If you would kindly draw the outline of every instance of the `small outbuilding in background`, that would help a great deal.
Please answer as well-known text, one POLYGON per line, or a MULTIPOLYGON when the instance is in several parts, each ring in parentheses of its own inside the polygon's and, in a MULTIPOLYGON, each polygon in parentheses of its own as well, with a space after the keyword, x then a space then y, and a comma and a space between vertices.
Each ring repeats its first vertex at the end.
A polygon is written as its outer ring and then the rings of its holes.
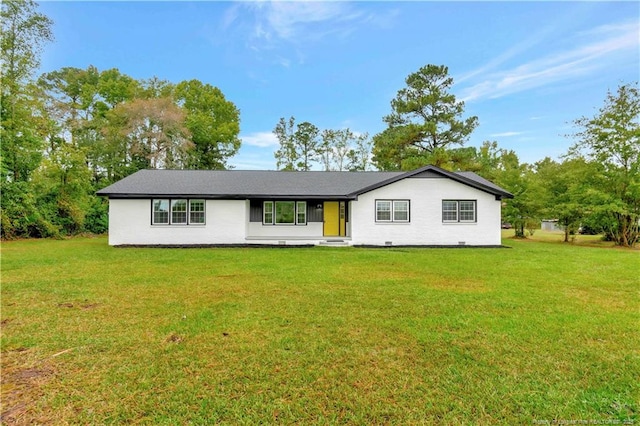
POLYGON ((546 231, 563 231, 562 227, 558 225, 558 220, 556 219, 552 219, 548 220, 542 220, 541 223, 541 230, 546 231))

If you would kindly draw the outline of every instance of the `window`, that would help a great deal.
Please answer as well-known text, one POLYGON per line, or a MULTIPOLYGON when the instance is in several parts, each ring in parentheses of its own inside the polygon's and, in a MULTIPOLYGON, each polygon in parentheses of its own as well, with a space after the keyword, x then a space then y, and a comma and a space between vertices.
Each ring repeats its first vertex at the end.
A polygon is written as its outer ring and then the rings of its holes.
POLYGON ((152 224, 169 224, 169 200, 163 199, 158 200, 153 200, 153 207, 152 224))
POLYGON ((464 222, 469 223, 476 222, 476 200, 443 200, 442 209, 442 218, 443 222, 457 223, 464 222))
POLYGON ((376 200, 376 221, 383 222, 383 221, 390 222, 391 220, 391 211, 392 201, 382 201, 376 200))
POLYGON ((443 201, 443 222, 458 222, 458 205, 457 201, 443 201))
POLYGON ((475 222, 475 201, 459 201, 459 213, 460 211, 459 217, 461 222, 475 222))
POLYGON ((306 225, 306 202, 304 201, 298 201, 296 204, 297 213, 296 220, 296 224, 299 225, 306 225))
POLYGON ((275 224, 294 224, 295 216, 295 202, 291 201, 275 201, 275 224))
POLYGON ((263 204, 263 224, 268 225, 307 225, 306 210, 306 201, 265 201, 263 204))
POLYGON ((205 200, 196 200, 176 199, 172 200, 166 199, 154 199, 152 202, 152 225, 205 225, 205 200))
POLYGON ((189 200, 189 223, 194 224, 205 224, 205 200, 189 200))
POLYGON ((269 201, 267 201, 263 203, 263 223, 266 224, 273 224, 273 202, 269 201))
POLYGON ((403 201, 393 201, 393 222, 409 222, 409 201, 403 201))
POLYGON ((409 200, 376 200, 376 222, 410 222, 409 204, 409 200))
POLYGON ((187 224, 187 200, 172 200, 171 205, 171 224, 187 224))

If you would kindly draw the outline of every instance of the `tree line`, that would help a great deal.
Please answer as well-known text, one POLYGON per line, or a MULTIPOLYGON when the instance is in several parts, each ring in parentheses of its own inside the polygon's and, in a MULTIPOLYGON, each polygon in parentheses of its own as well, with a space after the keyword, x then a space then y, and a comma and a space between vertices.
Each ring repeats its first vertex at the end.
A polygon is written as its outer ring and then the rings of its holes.
POLYGON ((281 146, 275 154, 280 170, 309 170, 312 165, 320 163, 325 170, 342 170, 344 152, 348 153, 347 170, 366 170, 371 167, 383 171, 412 170, 429 164, 453 171, 472 171, 512 192, 515 198, 504 201, 503 221, 512 224, 516 237, 524 237, 527 231, 531 233, 539 226, 541 219, 555 219, 565 232, 565 242, 580 229, 593 233, 603 233, 605 237, 622 246, 634 246, 640 238, 640 97, 637 82, 619 86, 616 91, 607 93, 604 105, 594 117, 582 117, 573 121, 575 132, 568 136, 576 141, 560 161, 545 158, 533 164, 522 163, 514 151, 500 148, 497 141, 486 141, 479 147, 464 147, 478 123, 478 117, 464 117, 464 103, 450 93, 453 82, 445 65, 426 65, 406 78, 405 85, 391 102, 391 113, 383 118, 388 127, 368 141, 366 134, 356 143, 344 143, 352 138, 342 136, 338 145, 330 136, 332 131, 324 131, 319 139, 317 127, 307 121, 294 128, 294 118, 280 120, 274 131, 281 146))
POLYGON ((3 238, 68 235, 83 232, 101 233, 107 230, 107 202, 94 194, 97 190, 141 169, 152 168, 217 169, 227 168, 227 162, 240 148, 240 123, 239 110, 218 88, 197 80, 182 81, 176 84, 156 78, 137 80, 115 69, 100 70, 91 65, 85 69, 66 67, 34 78, 42 48, 53 39, 51 19, 37 12, 37 4, 30 0, 10 0, 2 3, 1 57, 2 61, 0 118, 1 158, 0 181, 2 193, 1 229, 3 238))
MULTIPOLYGON (((0 144, 1 238, 62 236, 84 232, 101 233, 107 231, 108 203, 94 192, 138 170, 150 168, 225 169, 240 147, 240 111, 218 88, 195 79, 176 84, 156 78, 137 80, 115 69, 100 70, 90 65, 85 69, 67 67, 35 77, 42 49, 53 40, 51 19, 38 12, 33 0, 8 0, 1 3, 1 52, 0 144)), ((452 171, 472 171, 512 192, 515 197, 505 202, 502 221, 513 224, 516 236, 524 237, 527 229, 531 232, 542 218, 556 219, 565 230, 565 240, 581 226, 601 233, 624 247, 638 243, 640 212, 640 99, 637 82, 624 84, 609 93, 596 116, 575 119, 574 144, 559 161, 546 158, 533 164, 522 163, 514 151, 502 149, 496 141, 486 141, 479 147, 464 146, 479 123, 478 117, 464 117, 464 104, 451 93, 453 82, 445 65, 427 65, 409 75, 391 103, 391 112, 382 119, 387 127, 373 137, 346 129, 321 129, 307 121, 297 123, 294 117, 280 119, 273 131, 279 143, 275 158, 278 170, 309 170, 316 167, 326 171, 409 170, 430 164, 452 171)))
POLYGON ((367 133, 361 134, 355 133, 348 128, 344 129, 326 129, 321 131, 317 126, 305 121, 297 125, 293 116, 286 120, 281 117, 273 132, 279 143, 279 149, 274 153, 278 170, 289 171, 307 171, 312 169, 314 165, 320 165, 323 171, 362 171, 371 170, 372 165, 370 157, 371 147, 371 141, 367 133))

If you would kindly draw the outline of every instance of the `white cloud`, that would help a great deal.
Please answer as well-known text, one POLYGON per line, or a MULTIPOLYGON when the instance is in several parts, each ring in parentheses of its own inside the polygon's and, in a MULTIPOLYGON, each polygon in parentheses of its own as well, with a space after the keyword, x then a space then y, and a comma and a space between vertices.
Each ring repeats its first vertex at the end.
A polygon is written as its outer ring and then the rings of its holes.
MULTIPOLYGON (((615 25, 602 26, 581 34, 589 38, 573 49, 548 55, 506 70, 492 72, 485 75, 486 70, 503 61, 501 56, 478 70, 468 73, 466 78, 472 80, 475 76, 483 79, 461 90, 458 97, 465 102, 485 98, 496 98, 515 93, 574 78, 586 76, 608 65, 615 59, 621 60, 617 56, 623 56, 629 52, 636 52, 640 47, 640 22, 628 22, 615 25)), ((507 57, 512 56, 508 53, 501 55, 507 57)))
POLYGON ((489 61, 489 62, 478 68, 455 78, 456 83, 461 83, 476 76, 477 75, 485 73, 501 65, 510 59, 540 43, 546 38, 548 38, 556 28, 556 24, 552 23, 543 27, 521 42, 513 46, 507 50, 489 61))
POLYGON ((283 53, 272 62, 288 67, 295 63, 304 63, 304 51, 308 45, 326 38, 346 38, 363 25, 387 29, 391 28, 396 21, 399 14, 398 10, 390 10, 385 15, 368 12, 356 3, 338 1, 253 1, 233 3, 224 13, 220 22, 222 37, 240 36, 246 48, 258 53, 272 51, 278 49, 283 53), (292 45, 295 58, 291 59, 282 55, 292 53, 292 45))
POLYGON ((241 135, 240 138, 244 144, 263 148, 270 147, 278 146, 279 143, 275 135, 271 132, 256 132, 246 135, 241 135))
POLYGON ((488 136, 493 137, 508 137, 517 136, 523 134, 523 132, 509 131, 508 132, 504 132, 491 134, 488 136))
POLYGON ((226 30, 232 26, 237 19, 239 14, 239 5, 235 4, 226 10, 223 16, 221 24, 222 30, 226 30))
POLYGON ((294 40, 303 34, 303 27, 316 23, 329 22, 337 20, 349 20, 357 17, 357 14, 354 15, 350 9, 348 4, 335 2, 312 2, 308 1, 294 2, 288 2, 274 1, 276 2, 260 3, 261 17, 267 28, 267 34, 276 36, 281 39, 290 40, 294 40), (351 18, 347 17, 351 14, 351 18))

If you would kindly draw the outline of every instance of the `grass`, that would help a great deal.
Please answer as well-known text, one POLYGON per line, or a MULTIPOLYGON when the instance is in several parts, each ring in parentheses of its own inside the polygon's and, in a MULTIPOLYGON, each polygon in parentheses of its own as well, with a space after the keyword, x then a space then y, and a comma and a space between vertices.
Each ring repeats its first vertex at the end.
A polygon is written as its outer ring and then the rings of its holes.
MULTIPOLYGON (((603 241, 603 235, 569 235, 569 244, 576 246, 583 246, 594 247, 611 248, 615 248, 615 243, 611 241, 603 241)), ((527 237, 525 241, 543 242, 552 243, 560 243, 564 244, 564 231, 545 231, 538 229, 534 231, 533 235, 530 235, 530 231, 526 229, 525 233, 527 237)), ((505 239, 514 238, 514 229, 510 230, 502 230, 502 237, 505 239)))
POLYGON ((269 249, 120 249, 108 247, 105 238, 81 238, 62 241, 38 240, 7 242, 2 244, 2 423, 167 424, 254 424, 258 423, 347 424, 513 424, 560 420, 628 423, 640 421, 639 252, 505 239, 511 249, 365 249, 351 248, 269 249))

